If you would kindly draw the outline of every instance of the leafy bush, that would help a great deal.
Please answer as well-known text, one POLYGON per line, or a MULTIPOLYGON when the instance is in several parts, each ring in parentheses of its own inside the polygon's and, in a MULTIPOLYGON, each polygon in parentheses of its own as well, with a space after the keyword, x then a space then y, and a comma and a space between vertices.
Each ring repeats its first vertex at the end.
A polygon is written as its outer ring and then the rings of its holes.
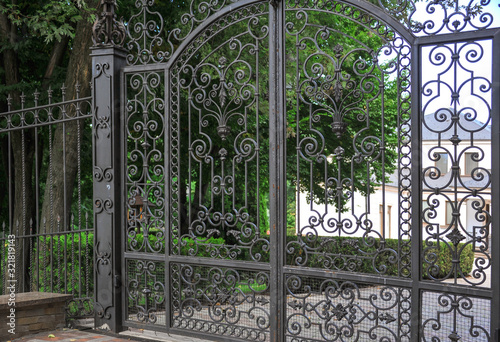
POLYGON ((209 257, 214 257, 214 254, 220 252, 220 247, 215 246, 222 246, 226 243, 223 238, 216 238, 212 237, 204 241, 196 241, 192 239, 188 238, 183 238, 181 244, 181 255, 186 256, 209 257))
POLYGON ((91 296, 93 292, 94 234, 90 232, 77 232, 73 233, 63 233, 62 235, 42 236, 37 238, 33 248, 31 260, 30 272, 32 275, 32 287, 42 292, 70 293, 91 296))
MULTIPOLYGON (((93 293, 94 234, 87 232, 76 232, 68 234, 40 237, 35 240, 32 247, 30 272, 32 276, 32 286, 40 291, 48 291, 72 293, 93 293)), ((368 246, 362 238, 348 237, 318 237, 307 242, 307 248, 316 249, 315 254, 309 254, 306 262, 306 250, 301 246, 297 236, 287 236, 287 249, 286 260, 288 265, 296 265, 296 262, 303 263, 308 267, 326 268, 329 254, 342 255, 353 262, 353 271, 364 273, 382 273, 388 276, 398 276, 398 258, 392 258, 396 255, 388 251, 392 250, 397 251, 399 244, 398 239, 385 239, 383 247, 379 239, 373 239, 368 246), (375 260, 369 255, 374 255, 381 246, 385 252, 379 253, 375 260), (360 254, 359 249, 364 251, 365 255, 360 254), (387 266, 384 270, 381 265, 387 266)), ((444 279, 455 275, 453 259, 454 247, 444 242, 438 245, 426 246, 424 241, 425 252, 423 262, 423 279, 444 279)), ((211 258, 216 254, 228 255, 233 247, 225 245, 224 239, 212 237, 203 242, 183 237, 181 244, 181 255, 211 258)), ((460 266, 457 270, 458 276, 470 274, 473 268, 474 254, 471 244, 460 243, 456 246, 460 254, 460 266)), ((235 254, 234 260, 249 260, 247 249, 239 254, 235 254)), ((164 246, 164 242, 159 240, 155 235, 148 235, 149 244, 159 243, 164 246)), ((134 237, 138 243, 142 244, 144 237, 141 233, 134 237)), ((265 254, 262 261, 269 262, 269 254, 265 254)), ((162 247, 160 253, 164 253, 164 247, 162 247)))
POLYGON ((441 241, 438 246, 434 241, 433 246, 426 246, 424 242, 425 253, 424 251, 423 277, 426 279, 444 279, 454 277, 456 271, 459 278, 462 275, 468 275, 472 271, 474 259, 474 254, 472 244, 463 244, 461 243, 457 245, 457 250, 460 256, 460 265, 459 269, 455 270, 453 266, 453 261, 454 247, 450 244, 441 241))
MULTIPOLYGON (((341 256, 350 263, 345 269, 362 273, 381 273, 388 276, 398 276, 398 259, 396 254, 399 247, 399 241, 395 239, 386 239, 382 243, 379 238, 366 242, 362 237, 316 237, 306 241, 308 251, 314 250, 314 254, 308 254, 296 236, 287 236, 287 265, 294 265, 304 263, 305 258, 308 258, 306 266, 319 268, 331 266, 331 260, 328 256, 333 254, 341 256), (377 254, 378 249, 382 251, 377 254)), ((439 248, 427 248, 424 254, 423 279, 441 279, 455 276, 452 270, 453 247, 442 241, 439 248)), ((473 269, 474 253, 471 244, 460 243, 457 247, 460 254, 460 269, 463 275, 468 275, 473 269)), ((411 248, 411 243, 406 248, 411 248)))
MULTIPOLYGON (((396 239, 374 239, 367 241, 360 237, 316 237, 306 241, 309 252, 314 249, 314 254, 307 253, 297 236, 288 235, 287 240, 287 265, 295 265, 300 264, 308 267, 325 268, 331 268, 331 260, 328 255, 340 256, 351 264, 343 269, 363 273, 374 274, 383 274, 389 276, 397 276, 400 259, 396 255, 400 242, 396 239)), ((181 244, 181 255, 202 257, 227 256, 233 252, 232 258, 236 260, 250 260, 247 250, 240 251, 237 247, 225 246, 224 238, 215 238, 211 237, 205 241, 198 241, 188 238, 183 238, 181 244)), ((441 279, 455 276, 452 271, 453 247, 441 241, 440 248, 427 248, 424 255, 423 274, 424 279, 441 279)), ((457 247, 460 254, 460 269, 463 275, 467 275, 472 271, 474 258, 472 245, 460 243, 457 247)), ((153 235, 148 235, 150 245, 157 243, 157 238, 153 235)), ((269 262, 269 254, 263 254, 262 262, 269 262)), ((135 238, 138 242, 142 243, 144 237, 140 234, 135 238)), ((411 242, 405 248, 411 248, 411 242)))

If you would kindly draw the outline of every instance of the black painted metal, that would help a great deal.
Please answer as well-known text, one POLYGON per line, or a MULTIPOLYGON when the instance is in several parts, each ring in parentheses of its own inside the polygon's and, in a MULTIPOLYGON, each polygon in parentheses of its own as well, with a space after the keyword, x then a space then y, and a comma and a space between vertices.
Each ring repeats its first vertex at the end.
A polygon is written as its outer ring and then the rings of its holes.
MULTIPOLYGON (((114 244, 114 234, 124 233, 121 247, 115 244, 95 257, 111 270, 97 285, 98 304, 111 309, 98 320, 115 331, 122 325, 223 340, 302 341, 460 341, 489 341, 499 326, 497 290, 489 282, 499 278, 490 244, 498 248, 497 225, 491 217, 498 205, 498 157, 492 148, 498 145, 498 67, 491 59, 499 44, 488 1, 483 9, 446 2, 432 2, 418 10, 413 1, 375 5, 362 1, 289 1, 189 2, 177 27, 169 27, 152 1, 137 1, 137 13, 128 21, 127 64, 121 71, 121 138, 95 148, 101 153, 122 144, 121 153, 110 158, 124 175, 110 182, 113 206, 106 209, 112 230, 99 232, 105 221, 96 224, 99 246, 114 244), (121 274, 115 266, 122 247, 122 304, 117 300, 120 291, 105 281, 121 274), (459 259, 474 258, 474 269, 467 272, 459 259), (472 95, 476 101, 467 107, 465 95, 472 95), (440 261, 446 251, 450 264, 440 261), (481 66, 495 64, 490 72, 481 66), (450 160, 450 172, 442 160, 450 160)), ((118 92, 101 85, 94 95, 112 107, 118 92)), ((109 57, 111 84, 116 81, 120 57, 109 57)), ((95 193, 106 188, 96 184, 95 193)))
POLYGON ((95 309, 96 313, 95 324, 97 328, 121 331, 121 303, 122 269, 121 264, 123 212, 122 171, 121 135, 119 128, 121 117, 119 104, 120 90, 120 79, 118 75, 125 62, 125 52, 121 49, 110 46, 94 49, 92 54, 93 60, 93 104, 95 109, 93 138, 94 172, 94 218, 96 234, 95 251, 95 282, 96 290, 95 309))
MULTIPOLYGON (((500 63, 494 63, 492 67, 492 131, 492 146, 500 146, 500 89, 497 84, 500 84, 500 63)), ((500 237, 498 233, 498 224, 497 220, 492 220, 491 229, 492 234, 491 238, 492 258, 492 265, 491 284, 498 284, 500 280, 499 249, 500 241, 500 237)), ((491 316, 491 327, 493 340, 500 339, 499 331, 500 329, 500 310, 497 309, 500 307, 500 296, 496 289, 493 294, 491 316)), ((492 204, 491 209, 493 213, 498 213, 500 209, 499 205, 500 187, 499 177, 494 173, 491 180, 492 184, 492 204)), ((496 32, 493 37, 493 56, 497 56, 500 52, 500 33, 496 32)), ((492 154, 492 170, 498 170, 500 167, 500 160, 498 151, 492 154)))

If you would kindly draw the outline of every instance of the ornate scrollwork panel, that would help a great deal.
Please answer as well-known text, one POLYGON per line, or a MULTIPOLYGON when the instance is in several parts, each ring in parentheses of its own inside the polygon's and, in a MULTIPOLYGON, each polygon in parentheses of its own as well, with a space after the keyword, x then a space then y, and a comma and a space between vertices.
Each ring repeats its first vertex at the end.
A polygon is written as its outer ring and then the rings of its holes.
POLYGON ((422 96, 424 117, 422 122, 423 138, 422 146, 423 186, 422 228, 424 233, 423 256, 424 274, 433 280, 480 286, 490 286, 488 274, 491 268, 490 228, 492 219, 490 213, 492 172, 491 167, 491 67, 485 67, 485 61, 492 59, 491 41, 448 44, 426 47, 423 51, 432 72, 423 77, 422 96), (450 255, 451 263, 445 263, 441 261, 445 255, 450 255), (472 265, 468 259, 475 260, 472 265))
POLYGON ((303 8, 293 3, 286 9, 287 89, 287 111, 288 181, 289 191, 295 192, 295 198, 289 198, 289 207, 296 208, 295 225, 296 238, 290 238, 287 245, 288 264, 360 272, 371 272, 408 277, 410 273, 409 222, 409 179, 411 175, 409 157, 409 125, 410 45, 388 27, 353 8, 348 12, 345 7, 330 8, 319 3, 311 3, 303 8), (385 214, 391 207, 400 208, 400 202, 407 203, 403 208, 407 212, 397 220, 385 214), (368 35, 349 36, 348 32, 361 30, 368 35), (402 245, 388 243, 389 238, 402 239, 402 245))
POLYGON ((182 264, 171 264, 172 292, 173 327, 201 332, 209 332, 216 335, 259 341, 267 341, 269 337, 270 318, 269 313, 270 304, 269 291, 270 281, 268 273, 260 271, 248 271, 233 269, 182 264))
POLYGON ((489 28, 499 27, 499 23, 494 19, 497 14, 496 2, 489 0, 475 0, 464 2, 458 0, 444 1, 424 1, 420 2, 412 0, 391 1, 383 0, 379 0, 378 3, 391 17, 399 21, 409 30, 416 35, 432 35, 463 32, 467 31, 482 30, 489 28))
MULTIPOLYGON (((198 0, 187 1, 179 4, 170 2, 161 2, 157 3, 153 0, 136 0, 136 11, 128 20, 125 26, 127 30, 127 42, 126 46, 129 51, 127 61, 130 65, 166 62, 170 60, 179 46, 200 26, 210 17, 234 2, 223 0, 214 1, 198 0), (162 13, 170 13, 169 22, 165 23, 162 13)), ((417 2, 413 0, 390 1, 378 0, 378 7, 384 10, 389 18, 401 22, 408 31, 415 35, 433 35, 485 29, 499 27, 499 23, 495 19, 497 12, 496 3, 490 0, 473 0, 463 4, 457 0, 417 2)), ((322 1, 286 0, 287 7, 299 9, 318 9, 325 12, 330 12, 350 18, 366 25, 379 33, 386 34, 391 31, 382 22, 383 18, 376 18, 366 10, 361 10, 343 2, 334 0, 322 1)), ((115 19, 111 22, 104 13, 98 25, 105 27, 105 23, 112 22, 112 35, 108 34, 103 36, 105 43, 112 38, 122 43, 123 39, 123 25, 115 19)), ((239 19, 232 14, 215 25, 224 27, 239 19)), ((266 7, 270 4, 274 6, 275 1, 264 1, 251 6, 259 6, 266 7)), ((207 37, 200 36, 195 44, 203 43, 207 37)))
POLYGON ((422 301, 422 328, 423 334, 422 341, 450 341, 454 342, 459 341, 490 341, 490 322, 491 304, 490 300, 462 295, 458 295, 447 293, 423 292, 422 301))
POLYGON ((163 73, 157 72, 137 73, 127 74, 127 97, 126 116, 127 154, 126 177, 127 185, 127 251, 158 253, 164 253, 165 249, 165 182, 166 176, 164 148, 167 137, 165 133, 165 120, 163 92, 165 79, 163 73))
POLYGON ((163 262, 158 262, 142 260, 127 260, 127 277, 126 281, 127 297, 127 320, 145 324, 166 325, 165 308, 166 304, 165 281, 165 268, 163 262))
MULTIPOLYGON (((128 39, 127 47, 129 51, 127 62, 132 65, 166 62, 170 60, 176 50, 197 27, 202 25, 210 16, 218 12, 233 1, 220 0, 214 1, 196 0, 179 3, 168 3, 155 4, 153 0, 136 0, 137 11, 128 21, 128 39), (167 29, 161 13, 176 13, 169 17, 169 28, 167 29)), ((267 9, 268 3, 264 1, 231 12, 213 25, 212 30, 219 30, 231 25, 240 20, 241 17, 245 18, 257 12, 267 9)), ((203 44, 210 35, 200 36, 192 42, 196 45, 203 44)))
POLYGON ((369 285, 331 279, 286 275, 286 337, 290 341, 409 341, 410 337, 411 297, 410 289, 396 287, 369 285))
POLYGON ((94 306, 94 299, 89 297, 75 298, 70 300, 66 302, 65 313, 69 318, 73 318, 92 317, 95 315, 94 306))
POLYGON ((223 32, 214 33, 212 26, 199 34, 203 37, 211 37, 197 46, 197 55, 190 49, 180 56, 172 71, 171 123, 172 175, 176 182, 172 186, 172 202, 176 202, 172 212, 173 217, 171 228, 174 245, 172 249, 174 254, 244 260, 269 261, 269 220, 266 209, 267 204, 269 144, 268 117, 269 77, 267 65, 269 60, 266 50, 268 45, 267 13, 254 14, 252 6, 250 10, 240 12, 247 17, 240 17, 223 32))

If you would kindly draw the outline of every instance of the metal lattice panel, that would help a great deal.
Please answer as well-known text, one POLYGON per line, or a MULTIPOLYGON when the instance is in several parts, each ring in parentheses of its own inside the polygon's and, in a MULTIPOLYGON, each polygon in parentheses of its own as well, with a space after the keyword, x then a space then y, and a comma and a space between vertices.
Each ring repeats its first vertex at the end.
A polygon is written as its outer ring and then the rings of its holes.
POLYGON ((343 282, 332 279, 305 277, 293 275, 287 275, 286 281, 287 305, 287 316, 286 331, 287 341, 333 341, 338 340, 361 341, 377 339, 384 339, 400 341, 410 341, 411 289, 386 286, 374 286, 367 284, 359 284, 347 281, 343 282))
POLYGON ((172 296, 173 320, 172 328, 191 330, 249 340, 266 341, 269 337, 269 324, 270 320, 269 307, 270 302, 269 291, 269 274, 265 272, 260 272, 214 267, 207 267, 183 264, 172 264, 172 280, 176 285, 172 296))

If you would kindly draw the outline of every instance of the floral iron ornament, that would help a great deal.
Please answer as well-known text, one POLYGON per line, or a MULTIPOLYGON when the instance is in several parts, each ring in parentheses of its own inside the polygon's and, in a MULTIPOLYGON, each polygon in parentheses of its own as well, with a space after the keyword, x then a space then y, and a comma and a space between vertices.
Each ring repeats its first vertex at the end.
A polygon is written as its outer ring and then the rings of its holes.
POLYGON ((115 9, 117 5, 115 0, 101 0, 102 12, 96 20, 93 26, 93 47, 122 47, 126 36, 126 30, 122 18, 119 22, 116 18, 115 9))
MULTIPOLYGON (((309 56, 304 63, 304 75, 307 81, 302 83, 304 94, 308 99, 309 103, 318 105, 320 107, 313 113, 315 120, 319 120, 319 115, 329 115, 332 120, 330 124, 332 131, 338 139, 342 138, 348 126, 344 120, 345 116, 356 116, 360 122, 368 116, 367 104, 379 95, 378 86, 382 81, 378 75, 376 59, 376 52, 368 49, 357 49, 345 52, 342 45, 338 44, 333 47, 333 54, 329 55, 320 51, 309 56), (348 68, 352 69, 350 73, 346 72, 348 68)), ((331 33, 327 29, 319 30, 323 39, 329 39, 331 33)))

